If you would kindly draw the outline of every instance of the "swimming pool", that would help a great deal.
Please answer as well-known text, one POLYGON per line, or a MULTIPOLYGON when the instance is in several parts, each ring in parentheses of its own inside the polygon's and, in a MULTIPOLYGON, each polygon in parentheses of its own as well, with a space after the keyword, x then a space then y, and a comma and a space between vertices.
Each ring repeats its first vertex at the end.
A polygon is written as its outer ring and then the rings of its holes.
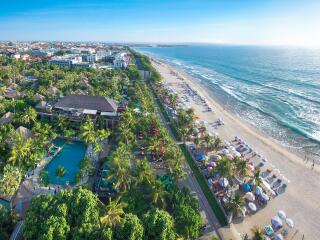
POLYGON ((53 143, 57 146, 62 148, 58 154, 48 163, 44 170, 49 173, 50 181, 49 179, 50 184, 57 184, 64 185, 68 182, 70 184, 74 184, 76 181, 76 175, 79 170, 81 160, 85 157, 86 149, 86 145, 81 142, 71 141, 73 142, 66 141, 62 139, 56 139, 53 143), (55 174, 56 170, 61 164, 66 170, 66 175, 59 180, 58 179, 55 174))
POLYGON ((0 205, 2 205, 6 208, 9 209, 10 207, 10 202, 4 199, 0 198, 0 205))

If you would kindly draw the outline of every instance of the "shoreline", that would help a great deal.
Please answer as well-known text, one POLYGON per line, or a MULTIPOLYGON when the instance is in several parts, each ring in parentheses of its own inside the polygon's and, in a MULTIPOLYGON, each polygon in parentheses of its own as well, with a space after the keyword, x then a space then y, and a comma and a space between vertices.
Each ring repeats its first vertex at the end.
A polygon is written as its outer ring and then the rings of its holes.
MULTIPOLYGON (((290 156, 289 159, 305 167, 309 167, 307 165, 308 162, 310 165, 315 159, 315 167, 313 170, 320 173, 320 168, 317 167, 319 164, 315 158, 311 159, 309 157, 307 162, 304 159, 305 155, 298 151, 294 151, 295 147, 292 147, 288 145, 285 145, 280 141, 276 139, 269 135, 259 128, 237 114, 227 107, 222 107, 222 103, 216 98, 215 93, 206 82, 197 80, 182 69, 178 67, 172 65, 164 60, 158 58, 152 55, 147 54, 152 61, 159 62, 167 67, 172 71, 183 77, 184 81, 188 83, 190 87, 199 92, 201 92, 206 100, 216 108, 217 108, 222 112, 229 118, 233 120, 243 128, 244 128, 264 143, 264 144, 271 145, 274 150, 286 157, 290 156)), ((226 140, 230 140, 232 139, 227 139, 223 138, 226 140)))
POLYGON ((214 94, 212 90, 208 89, 203 82, 198 81, 186 73, 164 61, 153 56, 148 55, 151 59, 152 64, 161 75, 165 83, 179 95, 180 99, 183 94, 181 85, 188 84, 190 88, 196 91, 205 99, 207 103, 213 110, 213 112, 208 112, 204 111, 203 106, 195 103, 192 101, 188 102, 188 107, 193 108, 200 121, 204 121, 210 123, 218 118, 222 119, 225 125, 217 128, 208 127, 209 132, 213 129, 223 140, 232 141, 236 135, 240 137, 261 154, 261 158, 268 159, 267 165, 272 167, 273 170, 277 169, 279 172, 278 177, 283 177, 284 182, 288 183, 288 188, 285 193, 276 197, 263 209, 256 214, 245 218, 243 222, 234 224, 241 234, 246 233, 250 233, 250 230, 255 224, 262 227, 270 223, 270 220, 280 209, 285 211, 289 217, 295 221, 296 228, 299 232, 304 234, 307 239, 315 239, 320 232, 317 224, 320 220, 320 203, 318 199, 320 192, 318 185, 320 181, 319 166, 315 166, 314 170, 311 169, 310 160, 307 164, 303 159, 257 128, 243 119, 240 118, 223 107, 212 95, 214 94))

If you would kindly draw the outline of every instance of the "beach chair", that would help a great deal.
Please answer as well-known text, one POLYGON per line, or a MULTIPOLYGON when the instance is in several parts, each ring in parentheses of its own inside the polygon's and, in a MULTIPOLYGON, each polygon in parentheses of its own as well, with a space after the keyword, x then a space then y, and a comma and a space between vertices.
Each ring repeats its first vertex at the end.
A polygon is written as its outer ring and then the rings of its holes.
POLYGON ((267 180, 267 183, 271 184, 274 180, 275 178, 276 180, 276 176, 274 173, 271 177, 267 178, 266 182, 267 180))
POLYGON ((276 192, 277 195, 281 194, 286 190, 287 186, 287 184, 282 184, 282 186, 277 189, 276 192))
POLYGON ((277 179, 277 181, 273 184, 271 188, 273 189, 271 190, 275 190, 281 185, 282 181, 281 179, 277 179))

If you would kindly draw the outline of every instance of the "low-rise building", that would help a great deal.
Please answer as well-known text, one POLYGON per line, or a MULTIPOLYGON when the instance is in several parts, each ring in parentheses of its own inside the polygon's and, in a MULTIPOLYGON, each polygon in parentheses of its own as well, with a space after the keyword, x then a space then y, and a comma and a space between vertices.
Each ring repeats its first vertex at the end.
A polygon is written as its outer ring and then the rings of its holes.
POLYGON ((96 124, 101 124, 106 128, 112 128, 117 125, 119 120, 120 114, 118 111, 118 104, 114 100, 101 96, 91 96, 79 94, 70 94, 64 97, 63 97, 53 104, 49 104, 43 101, 39 103, 36 107, 40 116, 48 119, 54 121, 60 116, 66 117, 70 122, 75 123, 73 126, 80 126, 83 121, 89 116, 96 124))

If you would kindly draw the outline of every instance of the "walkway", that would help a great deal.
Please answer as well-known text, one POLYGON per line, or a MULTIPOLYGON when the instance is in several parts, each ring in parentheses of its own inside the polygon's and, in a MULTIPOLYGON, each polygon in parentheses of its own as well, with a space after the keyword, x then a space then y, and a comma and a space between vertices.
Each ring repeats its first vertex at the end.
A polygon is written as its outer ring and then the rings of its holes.
MULTIPOLYGON (((234 232, 234 226, 226 227, 222 228, 219 223, 212 210, 195 177, 194 176, 192 171, 186 161, 184 163, 184 169, 187 175, 185 179, 179 183, 180 187, 184 186, 188 187, 192 194, 199 200, 200 210, 202 215, 203 215, 206 226, 204 231, 204 235, 199 238, 201 239, 211 239, 212 236, 216 236, 220 239, 241 239, 237 232, 234 232)), ((162 123, 167 129, 172 139, 175 140, 168 122, 167 123, 155 99, 154 100, 156 106, 158 114, 162 123)), ((181 142, 174 141, 178 144, 181 144, 181 142)))

